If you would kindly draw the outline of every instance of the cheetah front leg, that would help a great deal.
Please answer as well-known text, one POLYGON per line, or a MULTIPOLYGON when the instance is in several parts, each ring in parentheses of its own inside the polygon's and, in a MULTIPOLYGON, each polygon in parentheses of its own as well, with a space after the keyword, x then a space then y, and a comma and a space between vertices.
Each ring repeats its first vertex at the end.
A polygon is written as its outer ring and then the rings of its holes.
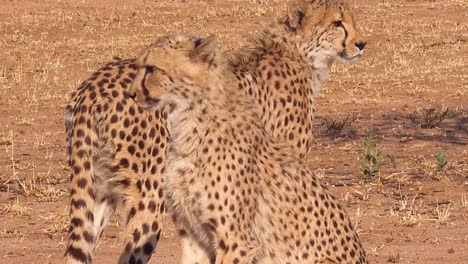
POLYGON ((144 264, 148 262, 160 238, 163 226, 163 210, 158 209, 165 206, 164 205, 147 199, 142 199, 136 207, 127 208, 127 224, 125 242, 125 247, 119 259, 119 264, 140 263, 144 264), (157 208, 157 212, 154 211, 153 208, 157 208))
POLYGON ((138 198, 128 200, 126 203, 125 213, 127 217, 126 222, 126 226, 125 247, 119 259, 119 264, 140 263, 144 264, 148 262, 151 257, 153 252, 157 245, 162 231, 165 212, 164 204, 160 187, 153 183, 149 184, 143 184, 148 181, 144 179, 140 181, 143 182, 141 192, 146 193, 138 198))
POLYGON ((214 263, 213 258, 210 258, 209 254, 198 241, 191 236, 187 230, 180 228, 178 232, 182 250, 181 264, 207 264, 214 263))
POLYGON ((253 247, 248 246, 248 243, 240 242, 243 240, 232 238, 227 238, 224 240, 220 240, 218 244, 216 255, 216 264, 230 264, 234 263, 241 264, 249 264, 256 263, 256 255, 255 251, 253 247), (230 241, 226 242, 223 241, 230 241))

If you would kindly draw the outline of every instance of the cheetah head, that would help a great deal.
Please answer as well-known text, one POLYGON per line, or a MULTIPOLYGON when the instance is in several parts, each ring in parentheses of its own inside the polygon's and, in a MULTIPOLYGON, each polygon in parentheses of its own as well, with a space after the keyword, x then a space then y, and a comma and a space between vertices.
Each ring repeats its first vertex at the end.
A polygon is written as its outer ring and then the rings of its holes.
POLYGON ((367 43, 356 28, 356 23, 352 12, 350 8, 344 0, 297 0, 290 3, 288 10, 288 15, 283 20, 286 26, 295 36, 296 44, 306 60, 317 68, 329 68, 334 61, 338 60, 345 63, 353 63, 358 61, 363 54, 367 43))
POLYGON ((192 34, 177 34, 159 39, 152 45, 142 52, 137 61, 137 65, 138 69, 137 76, 130 89, 130 93, 134 95, 136 102, 143 106, 148 107, 153 106, 159 108, 169 109, 169 112, 190 108, 194 101, 198 99, 216 95, 216 88, 221 87, 224 62, 222 56, 217 54, 217 47, 215 37, 201 38, 192 34))

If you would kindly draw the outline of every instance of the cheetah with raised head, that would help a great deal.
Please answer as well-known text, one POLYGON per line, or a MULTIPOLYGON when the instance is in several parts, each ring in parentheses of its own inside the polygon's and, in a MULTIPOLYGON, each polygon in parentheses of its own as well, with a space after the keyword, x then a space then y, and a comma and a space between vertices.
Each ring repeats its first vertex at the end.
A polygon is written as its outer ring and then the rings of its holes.
POLYGON ((305 156, 310 149, 313 138, 312 124, 314 95, 318 93, 322 83, 326 78, 333 63, 337 60, 344 63, 356 63, 362 56, 367 43, 357 29, 353 13, 344 0, 296 0, 289 3, 287 15, 276 20, 262 32, 253 38, 232 57, 230 61, 237 79, 239 88, 249 96, 254 98, 257 108, 261 110, 261 118, 264 128, 273 136, 288 143, 298 152, 299 156, 305 156))
POLYGON ((167 135, 166 127, 161 123, 161 118, 158 112, 143 111, 128 94, 128 87, 135 77, 136 67, 133 60, 123 60, 119 59, 106 65, 95 73, 71 94, 71 98, 66 110, 66 127, 71 173, 71 200, 69 237, 65 257, 66 263, 92 263, 93 252, 98 240, 119 202, 123 204, 127 233, 125 237, 125 248, 120 257, 119 263, 146 263, 151 256, 161 233, 164 208, 161 185, 162 184, 161 173, 164 164, 167 135))
POLYGON ((136 101, 149 111, 163 112, 170 135, 167 150, 166 168, 163 174, 166 206, 178 226, 184 231, 181 235, 197 244, 202 253, 196 252, 194 247, 184 247, 183 263, 367 263, 364 250, 345 210, 334 196, 320 183, 318 178, 291 151, 291 147, 272 138, 264 129, 259 114, 248 97, 232 85, 235 78, 222 56, 217 53, 213 38, 195 40, 181 34, 161 39, 143 53, 138 60, 139 72, 131 88, 136 94, 136 101))
MULTIPOLYGON (((133 100, 128 94, 127 87, 135 79, 135 60, 118 60, 108 64, 83 83, 72 95, 67 108, 66 123, 72 169, 72 184, 69 241, 66 253, 66 263, 90 263, 94 247, 117 202, 129 200, 125 208, 128 219, 125 249, 120 258, 120 263, 146 262, 157 243, 162 225, 163 204, 160 191, 161 181, 160 171, 163 163, 167 135, 157 120, 148 121, 146 114, 140 117, 133 100), (126 169, 126 180, 120 182, 106 174, 109 181, 94 181, 94 166, 88 173, 82 173, 82 169, 86 168, 87 162, 75 162, 84 153, 82 147, 88 134, 90 139, 99 130, 107 130, 104 134, 114 146, 113 153, 115 157, 107 160, 113 166, 123 158, 123 164, 131 163, 132 170, 126 169), (137 131, 139 122, 144 125, 143 130, 152 125, 159 125, 155 131, 156 135, 148 134, 142 141, 134 139, 127 141, 137 131), (151 145, 152 153, 157 153, 156 167, 147 168, 148 157, 143 153, 148 152, 152 140, 157 144, 151 145), (155 188, 151 190, 142 188, 144 182, 146 187, 151 181, 155 188), (151 204, 146 195, 148 190, 155 199, 151 204), (109 120, 93 121, 98 117, 107 116, 109 120), (150 236, 151 247, 146 242, 150 236), (116 121, 112 126, 109 131, 110 122, 116 121), (148 216, 154 210, 157 215, 148 216), (133 182, 138 186, 135 193, 133 182), (146 233, 150 222, 152 228, 146 233), (136 154, 134 148, 141 152, 136 154), (129 198, 128 194, 137 196, 129 198)), ((355 27, 352 12, 340 1, 295 1, 289 7, 288 15, 275 22, 259 35, 252 38, 230 61, 239 88, 246 95, 255 99, 255 109, 259 110, 263 126, 270 135, 290 144, 293 151, 304 157, 309 148, 312 137, 312 94, 317 91, 333 62, 337 59, 347 62, 354 62, 361 56, 366 43, 355 27)), ((85 146, 85 150, 92 153, 86 158, 97 157, 96 146, 85 146)), ((104 158, 99 166, 104 166, 104 158)))

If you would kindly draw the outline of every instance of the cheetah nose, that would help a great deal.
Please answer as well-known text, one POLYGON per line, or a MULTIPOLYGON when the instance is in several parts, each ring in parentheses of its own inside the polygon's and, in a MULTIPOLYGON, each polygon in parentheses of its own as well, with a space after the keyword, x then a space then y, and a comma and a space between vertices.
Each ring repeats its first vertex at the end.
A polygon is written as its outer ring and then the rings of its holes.
POLYGON ((364 49, 367 44, 367 42, 363 41, 359 41, 361 42, 356 42, 355 45, 360 51, 364 50, 364 49))

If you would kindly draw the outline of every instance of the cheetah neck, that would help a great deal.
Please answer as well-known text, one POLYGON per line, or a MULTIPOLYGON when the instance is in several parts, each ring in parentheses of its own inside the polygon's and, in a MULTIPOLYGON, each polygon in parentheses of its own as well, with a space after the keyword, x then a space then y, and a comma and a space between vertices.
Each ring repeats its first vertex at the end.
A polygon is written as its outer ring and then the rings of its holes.
MULTIPOLYGON (((295 73, 290 78, 298 77, 306 79, 303 85, 297 84, 297 88, 304 92, 302 100, 306 100, 306 109, 298 109, 308 119, 305 124, 300 124, 296 127, 308 126, 310 132, 299 133, 301 138, 306 140, 305 146, 299 146, 299 152, 303 153, 307 151, 308 145, 313 137, 310 126, 313 122, 314 102, 314 97, 320 91, 321 83, 326 79, 329 69, 328 65, 321 63, 313 64, 309 63, 306 56, 301 52, 299 39, 294 32, 289 31, 279 22, 275 22, 261 33, 251 39, 230 61, 236 72, 238 72, 240 84, 239 87, 250 94, 261 98, 278 98, 282 97, 287 98, 295 90, 283 91, 274 91, 274 95, 269 95, 265 97, 265 90, 263 85, 270 87, 274 87, 275 83, 264 76, 262 80, 263 84, 259 86, 257 80, 258 76, 262 76, 262 72, 267 72, 263 68, 270 60, 274 61, 275 65, 287 64, 293 67, 289 70, 295 73)), ((262 117, 266 128, 273 136, 284 139, 288 137, 290 133, 284 134, 281 130, 276 128, 277 121, 274 117, 278 110, 265 105, 261 106, 267 110, 262 117)), ((274 70, 283 71, 277 66, 271 66, 270 71, 275 72, 274 70)), ((294 126, 292 124, 284 128, 289 131, 294 130, 294 126)), ((292 102, 288 106, 297 109, 292 102)), ((273 105, 275 99, 268 101, 273 105)), ((293 143, 298 146, 296 142, 293 143)))
POLYGON ((287 31, 284 27, 277 22, 274 22, 261 32, 250 38, 247 42, 230 61, 232 65, 242 68, 251 69, 257 68, 261 59, 266 55, 273 54, 283 58, 287 58, 291 60, 300 62, 302 64, 308 64, 303 59, 296 46, 292 33, 287 31))
MULTIPOLYGON (((234 66, 253 69, 257 67, 260 59, 265 55, 270 54, 274 54, 282 58, 286 58, 301 63, 304 68, 308 68, 310 72, 310 77, 314 82, 311 88, 316 95, 320 90, 321 84, 327 77, 334 60, 327 54, 324 54, 318 47, 314 50, 310 51, 308 47, 315 46, 314 43, 304 43, 300 40, 304 37, 299 37, 285 27, 282 23, 276 21, 271 24, 262 32, 250 39, 230 61, 234 66)), ((318 43, 318 38, 314 41, 318 43)))
POLYGON ((296 45, 299 51, 301 51, 303 57, 307 58, 308 61, 312 61, 312 65, 308 66, 311 67, 313 72, 312 77, 313 83, 312 88, 313 94, 317 94, 320 92, 322 84, 327 78, 331 68, 335 60, 333 57, 317 48, 308 52, 308 47, 312 46, 310 43, 306 44, 302 44, 298 42, 296 45))
POLYGON ((249 98, 245 98, 237 88, 233 87, 226 90, 222 89, 214 89, 213 93, 216 96, 203 95, 198 98, 182 103, 178 103, 179 109, 172 113, 168 114, 167 122, 170 133, 169 153, 173 153, 179 158, 193 157, 196 156, 203 144, 203 139, 207 133, 224 135, 241 130, 248 131, 254 126, 260 127, 258 123, 260 119, 256 109, 249 98))
MULTIPOLYGON (((239 170, 255 173, 252 166, 277 174, 286 166, 297 159, 292 159, 292 149, 288 144, 275 142, 267 136, 255 116, 247 114, 250 110, 234 105, 238 100, 233 98, 232 103, 223 106, 204 102, 197 106, 168 117, 170 138, 168 144, 164 177, 165 185, 170 192, 166 193, 166 200, 168 207, 179 217, 188 218, 190 223, 200 223, 200 219, 189 211, 196 209, 190 197, 196 197, 195 191, 200 189, 203 184, 203 178, 213 172, 213 164, 209 161, 217 161, 218 166, 217 170, 219 174, 227 177, 226 170, 230 163, 224 160, 229 159, 243 157, 244 163, 237 166, 239 170), (196 189, 193 184, 200 184, 196 189), (218 157, 224 157, 220 161, 218 157)), ((271 182, 271 179, 261 177, 257 179, 271 182)), ((202 204, 204 200, 200 200, 197 204, 202 204)))

